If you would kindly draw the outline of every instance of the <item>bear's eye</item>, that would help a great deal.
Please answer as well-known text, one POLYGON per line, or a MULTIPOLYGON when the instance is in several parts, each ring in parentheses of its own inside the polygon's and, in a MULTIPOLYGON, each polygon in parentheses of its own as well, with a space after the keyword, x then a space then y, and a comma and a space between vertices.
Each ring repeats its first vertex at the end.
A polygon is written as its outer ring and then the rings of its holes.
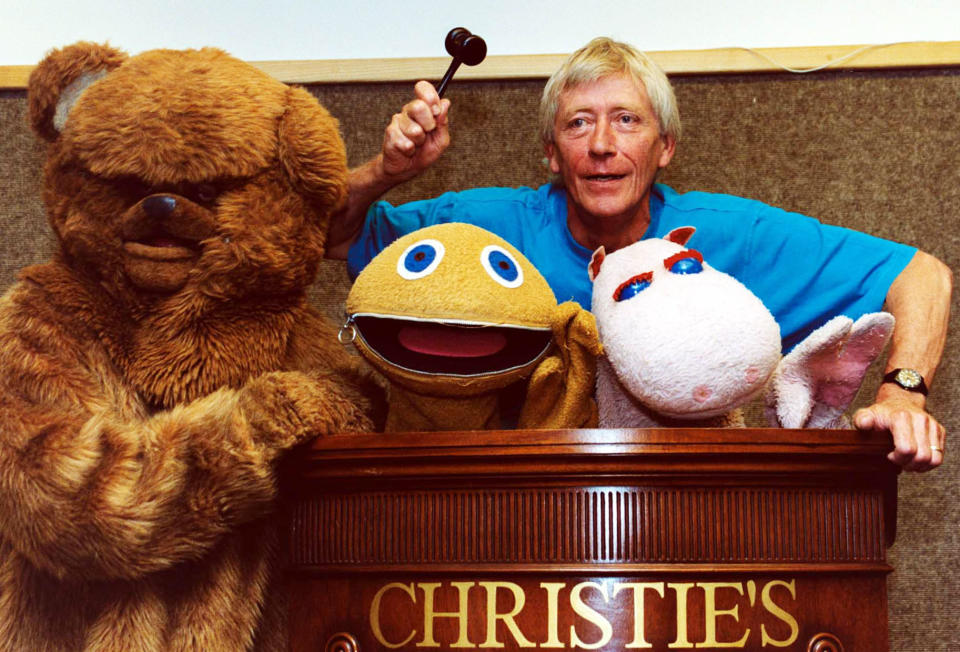
POLYGON ((83 167, 78 167, 72 168, 80 178, 86 181, 93 180, 94 176, 90 171, 83 167))
POLYGON ((507 288, 517 288, 523 283, 523 276, 521 267, 511 254, 505 249, 498 245, 488 245, 481 251, 481 263, 487 273, 493 280, 507 288))
POLYGON ((148 185, 135 176, 123 176, 115 179, 113 183, 117 190, 133 200, 139 200, 152 192, 148 185))
POLYGON ((202 203, 212 203, 218 196, 218 190, 213 184, 198 184, 193 188, 191 193, 194 199, 202 203))
POLYGON ((397 272, 403 279, 412 280, 424 277, 432 273, 439 264, 443 257, 445 252, 444 246, 436 239, 426 239, 415 242, 404 250, 397 263, 397 272))

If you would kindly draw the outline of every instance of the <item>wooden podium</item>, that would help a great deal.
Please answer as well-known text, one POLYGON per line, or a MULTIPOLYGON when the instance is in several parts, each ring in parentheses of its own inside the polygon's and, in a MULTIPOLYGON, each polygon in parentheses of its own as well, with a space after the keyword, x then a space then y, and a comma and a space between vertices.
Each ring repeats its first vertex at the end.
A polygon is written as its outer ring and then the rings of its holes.
POLYGON ((855 431, 655 429, 427 433, 333 436, 318 441, 287 468, 286 565, 290 587, 291 649, 298 651, 520 649, 698 650, 887 651, 886 549, 894 538, 897 468, 886 460, 889 438, 855 431))

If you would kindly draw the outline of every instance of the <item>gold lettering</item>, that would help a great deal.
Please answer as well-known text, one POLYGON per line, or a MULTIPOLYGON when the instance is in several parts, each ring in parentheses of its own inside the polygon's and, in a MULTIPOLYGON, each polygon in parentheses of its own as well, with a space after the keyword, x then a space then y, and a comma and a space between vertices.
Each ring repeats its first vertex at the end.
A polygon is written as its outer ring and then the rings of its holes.
POLYGON ((418 587, 423 590, 425 598, 424 607, 424 637, 422 641, 416 644, 416 647, 440 647, 433 636, 433 622, 435 618, 442 617, 457 618, 459 630, 458 639, 451 647, 455 648, 476 647, 468 640, 468 590, 476 583, 472 582, 451 582, 451 585, 457 588, 459 593, 459 610, 454 612, 435 612, 434 607, 434 593, 441 583, 418 583, 418 587))
POLYGON ((520 586, 511 582, 482 582, 478 583, 487 590, 487 638, 482 647, 503 648, 504 644, 498 641, 496 635, 496 620, 502 620, 509 631, 520 647, 535 647, 535 645, 524 636, 516 624, 514 618, 523 609, 525 602, 525 594, 520 586), (499 588, 509 589, 513 593, 514 599, 514 608, 507 614, 498 614, 496 608, 496 593, 499 588))
POLYGON ((770 594, 773 586, 783 586, 788 589, 792 598, 796 600, 795 579, 788 582, 776 580, 764 585, 761 594, 761 603, 770 613, 784 622, 791 628, 791 633, 788 639, 781 641, 772 638, 767 634, 765 626, 761 623, 761 644, 764 648, 769 644, 775 647, 787 647, 796 641, 799 631, 798 624, 794 617, 774 602, 770 594))
MULTIPOLYGON (((384 633, 382 616, 394 611, 407 612, 403 597, 389 597, 391 591, 399 590, 406 594, 412 605, 418 605, 417 589, 423 590, 424 635, 416 648, 438 648, 442 645, 436 640, 434 628, 436 618, 456 618, 458 628, 456 641, 449 648, 478 648, 469 638, 469 594, 472 587, 479 585, 486 593, 486 640, 478 646, 485 648, 566 648, 560 637, 560 595, 568 585, 562 582, 541 582, 538 586, 546 592, 546 641, 538 645, 527 638, 518 626, 517 617, 525 609, 526 597, 523 587, 508 581, 482 581, 478 582, 460 582, 388 583, 379 588, 370 604, 369 621, 373 637, 383 649, 397 649, 410 645, 419 635, 414 627, 402 641, 388 640, 387 636, 402 636, 395 626, 384 633), (458 591, 458 608, 454 611, 436 611, 436 591, 447 584, 458 591), (501 614, 498 610, 498 594, 504 588, 513 596, 513 606, 501 614), (498 640, 498 624, 500 620, 515 643, 498 640)), ((739 598, 728 608, 718 608, 718 601, 722 601, 721 589, 734 589, 740 597, 747 595, 753 608, 757 586, 752 580, 746 583, 746 594, 743 582, 701 582, 697 583, 631 582, 613 583, 612 596, 608 590, 608 580, 580 582, 571 589, 569 603, 574 615, 596 626, 601 634, 595 642, 585 642, 578 636, 576 622, 569 627, 569 648, 600 649, 609 644, 614 634, 612 622, 590 604, 601 604, 600 600, 584 594, 591 589, 598 592, 607 605, 623 591, 633 592, 633 638, 624 649, 650 649, 654 646, 646 640, 645 623, 647 590, 653 590, 663 600, 667 589, 674 591, 676 598, 676 639, 667 645, 667 649, 714 648, 745 648, 752 630, 748 626, 737 641, 718 641, 718 627, 725 615, 740 624, 739 598), (688 613, 690 588, 704 589, 705 641, 694 643, 690 642, 688 613)), ((792 600, 796 602, 796 579, 788 581, 772 580, 762 586, 759 597, 763 608, 773 617, 786 625, 790 633, 783 639, 774 638, 761 621, 761 647, 788 648, 799 638, 799 623, 782 603, 778 604, 773 595, 778 586, 785 588, 792 600)), ((779 635, 784 626, 777 624, 775 633, 779 635)), ((442 631, 446 639, 450 630, 445 626, 442 631)), ((445 593, 443 599, 445 603, 451 598, 445 593)))
POLYGON ((370 621, 374 636, 379 643, 385 647, 393 649, 402 647, 408 644, 416 635, 416 629, 403 641, 399 643, 391 643, 386 640, 381 628, 380 621, 380 609, 382 598, 387 591, 394 589, 400 589, 407 593, 415 605, 416 601, 414 584, 405 585, 397 582, 384 585, 375 595, 372 602, 370 612, 370 621))
POLYGON ((597 642, 590 644, 585 643, 577 637, 575 626, 571 625, 570 630, 570 639, 572 648, 581 647, 587 649, 598 649, 605 645, 612 637, 613 632, 611 624, 600 614, 586 604, 581 597, 581 592, 586 588, 594 588, 600 592, 605 602, 609 601, 605 582, 598 583, 594 582, 583 582, 573 587, 570 598, 571 606, 576 614, 594 624, 601 630, 601 638, 597 642))
POLYGON ((668 648, 694 648, 693 644, 687 639, 687 594, 690 588, 694 587, 694 583, 668 583, 667 587, 676 591, 677 619, 677 639, 672 643, 668 644, 668 648))
POLYGON ((548 608, 547 619, 547 630, 548 640, 539 646, 546 648, 564 648, 563 644, 559 639, 558 627, 559 597, 559 591, 565 587, 565 583, 541 583, 539 586, 547 591, 547 604, 548 608))
POLYGON ((613 594, 614 598, 619 593, 621 589, 628 588, 633 590, 634 600, 634 638, 632 642, 625 647, 629 648, 650 648, 653 646, 645 640, 645 616, 644 593, 645 589, 651 589, 656 591, 662 599, 664 596, 664 582, 628 582, 626 583, 619 583, 614 586, 613 594))
POLYGON ((731 609, 721 610, 716 609, 716 589, 727 588, 736 589, 740 595, 743 595, 743 583, 699 583, 697 584, 705 590, 705 612, 706 640, 696 647, 716 648, 735 647, 745 647, 750 633, 749 627, 739 640, 734 642, 721 642, 716 639, 716 621, 721 616, 731 616, 735 621, 739 621, 739 603, 731 609))

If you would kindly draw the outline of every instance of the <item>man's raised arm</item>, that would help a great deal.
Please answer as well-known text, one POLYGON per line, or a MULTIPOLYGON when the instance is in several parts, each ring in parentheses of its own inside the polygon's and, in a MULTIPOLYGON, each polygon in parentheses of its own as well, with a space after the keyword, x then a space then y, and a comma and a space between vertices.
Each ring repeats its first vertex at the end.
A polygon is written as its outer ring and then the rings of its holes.
POLYGON ((415 85, 415 97, 393 116, 385 131, 382 149, 377 156, 349 172, 347 201, 343 209, 331 218, 325 257, 335 259, 346 259, 349 248, 359 233, 369 206, 388 190, 415 177, 434 163, 448 147, 450 140, 448 125, 449 100, 440 98, 432 84, 422 80, 415 85))

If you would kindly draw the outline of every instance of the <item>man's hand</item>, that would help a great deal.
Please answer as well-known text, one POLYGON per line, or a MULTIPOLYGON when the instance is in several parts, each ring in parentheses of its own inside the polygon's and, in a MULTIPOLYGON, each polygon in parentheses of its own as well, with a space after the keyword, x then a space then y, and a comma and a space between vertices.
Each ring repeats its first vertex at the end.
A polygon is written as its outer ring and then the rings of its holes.
POLYGON ((360 230, 368 209, 373 202, 396 185, 410 180, 432 165, 446 150, 450 142, 448 123, 449 100, 440 98, 431 83, 421 80, 415 86, 415 98, 403 106, 400 112, 394 115, 385 131, 381 152, 360 166, 350 170, 348 178, 348 194, 346 203, 340 211, 331 217, 326 246, 326 258, 345 259, 350 246, 360 230))
POLYGON ((889 431, 893 437, 894 449, 888 456, 891 461, 909 471, 923 472, 938 467, 943 461, 946 430, 935 418, 925 411, 922 402, 910 397, 890 396, 881 400, 878 395, 878 401, 870 406, 859 410, 854 414, 853 421, 856 428, 862 430, 889 431))
POLYGON ((404 181, 414 177, 434 163, 446 149, 450 142, 448 123, 449 100, 440 98, 432 84, 421 80, 415 86, 415 98, 409 102, 394 116, 386 129, 382 149, 382 170, 385 176, 404 181))
MULTIPOLYGON (((918 370, 930 387, 945 344, 949 315, 952 286, 952 272, 948 267, 931 255, 918 251, 890 286, 886 299, 886 309, 896 320, 886 367, 887 371, 903 367, 918 370)), ((854 414, 854 426, 862 430, 890 431, 895 448, 888 458, 908 471, 927 471, 941 465, 944 456, 945 428, 925 410, 926 398, 922 394, 905 390, 893 383, 882 383, 872 405, 854 414)))

